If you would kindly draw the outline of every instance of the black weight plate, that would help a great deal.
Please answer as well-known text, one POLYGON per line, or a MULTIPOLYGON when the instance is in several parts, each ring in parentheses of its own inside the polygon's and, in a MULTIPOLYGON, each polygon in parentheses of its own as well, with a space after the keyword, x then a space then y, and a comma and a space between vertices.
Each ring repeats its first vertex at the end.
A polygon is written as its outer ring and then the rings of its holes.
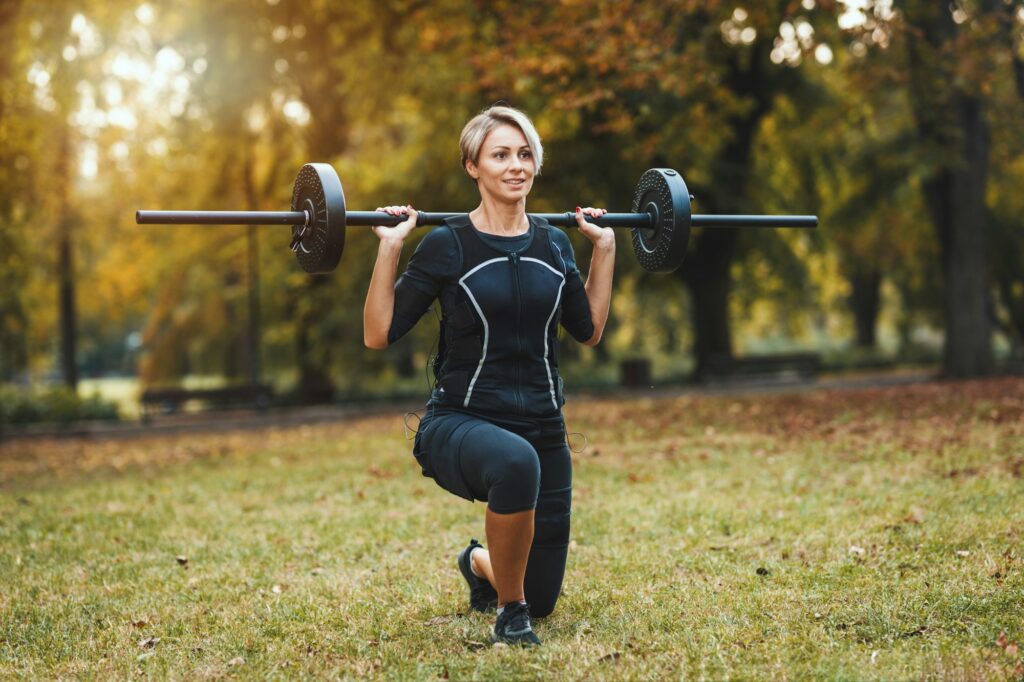
POLYGON ((686 255, 691 225, 691 209, 689 192, 681 176, 673 169, 649 169, 642 176, 635 189, 632 207, 632 212, 647 212, 654 217, 652 228, 633 228, 632 235, 634 254, 644 269, 651 272, 672 272, 681 265, 686 255))
MULTIPOLYGON (((308 163, 301 168, 295 180, 291 207, 293 211, 308 211, 312 218, 295 251, 299 263, 306 272, 316 274, 328 273, 336 268, 342 255, 345 243, 346 211, 345 200, 341 182, 332 166, 322 163, 308 163)), ((292 226, 293 238, 304 229, 302 225, 292 226)))

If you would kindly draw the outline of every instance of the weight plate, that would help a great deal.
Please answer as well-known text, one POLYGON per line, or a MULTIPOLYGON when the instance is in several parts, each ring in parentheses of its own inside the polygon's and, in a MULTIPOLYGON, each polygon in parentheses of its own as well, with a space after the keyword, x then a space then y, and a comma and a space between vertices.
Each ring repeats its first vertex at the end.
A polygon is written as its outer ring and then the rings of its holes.
POLYGON ((295 180, 291 207, 293 211, 307 211, 311 217, 307 226, 299 225, 292 226, 293 239, 298 237, 305 226, 305 231, 295 249, 298 262, 306 272, 314 274, 328 273, 336 268, 343 253, 345 242, 346 212, 345 199, 341 182, 336 172, 328 163, 308 163, 301 168, 295 180))
POLYGON ((632 207, 632 212, 647 212, 653 217, 652 228, 633 228, 632 235, 634 254, 644 269, 651 272, 672 272, 681 265, 686 255, 691 225, 691 207, 688 189, 680 175, 673 169, 649 169, 642 176, 635 189, 632 207))

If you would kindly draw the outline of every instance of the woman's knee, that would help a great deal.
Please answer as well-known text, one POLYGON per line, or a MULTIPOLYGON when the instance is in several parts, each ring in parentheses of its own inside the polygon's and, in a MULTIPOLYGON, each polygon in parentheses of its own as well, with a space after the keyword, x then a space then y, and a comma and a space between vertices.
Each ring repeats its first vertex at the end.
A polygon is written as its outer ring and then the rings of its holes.
POLYGON ((488 498, 490 508, 497 513, 511 513, 532 509, 536 506, 540 483, 540 466, 538 456, 531 446, 524 442, 521 447, 509 448, 499 453, 495 453, 494 462, 490 478, 490 488, 488 498))
POLYGON ((539 490, 540 478, 540 465, 538 456, 535 450, 524 442, 520 447, 512 448, 496 457, 499 462, 495 468, 493 483, 498 484, 514 482, 532 490, 535 499, 539 490))

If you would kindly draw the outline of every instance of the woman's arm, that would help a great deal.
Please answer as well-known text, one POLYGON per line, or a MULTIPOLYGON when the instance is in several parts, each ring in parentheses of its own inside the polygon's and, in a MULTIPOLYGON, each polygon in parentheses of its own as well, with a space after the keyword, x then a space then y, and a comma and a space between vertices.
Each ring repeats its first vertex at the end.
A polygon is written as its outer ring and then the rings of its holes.
POLYGON ((364 307, 363 319, 364 329, 364 344, 370 349, 385 349, 388 345, 388 335, 393 319, 396 273, 404 240, 416 225, 417 213, 410 207, 390 206, 377 211, 385 211, 393 215, 408 214, 410 218, 393 227, 373 226, 373 232, 381 239, 364 307))
POLYGON ((586 221, 584 216, 599 217, 605 213, 604 209, 589 208, 577 210, 576 216, 579 229, 593 244, 593 252, 585 289, 590 309, 594 330, 593 336, 583 343, 588 346, 595 346, 601 339, 609 314, 615 256, 615 236, 613 228, 602 228, 586 221))

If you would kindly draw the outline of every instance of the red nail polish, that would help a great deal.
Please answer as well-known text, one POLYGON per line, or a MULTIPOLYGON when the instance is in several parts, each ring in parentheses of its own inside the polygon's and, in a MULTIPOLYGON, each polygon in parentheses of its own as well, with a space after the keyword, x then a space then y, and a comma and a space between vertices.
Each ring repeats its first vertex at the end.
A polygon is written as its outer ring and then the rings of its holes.
POLYGON ((581 207, 577 206, 575 209, 575 212, 579 213, 581 211, 581 207))

